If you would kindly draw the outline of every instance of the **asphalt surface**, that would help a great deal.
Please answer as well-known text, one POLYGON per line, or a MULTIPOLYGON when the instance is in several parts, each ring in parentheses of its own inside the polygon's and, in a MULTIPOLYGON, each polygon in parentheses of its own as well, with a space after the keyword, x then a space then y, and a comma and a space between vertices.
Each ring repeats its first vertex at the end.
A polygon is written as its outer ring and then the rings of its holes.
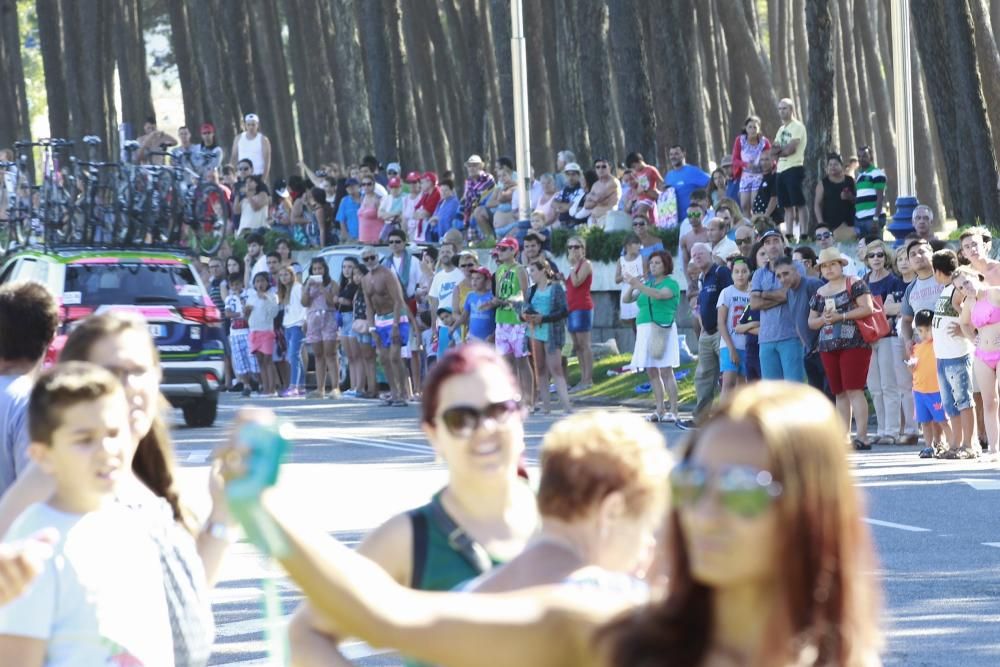
MULTIPOLYGON (((874 451, 850 455, 857 481, 867 502, 867 515, 878 553, 884 593, 885 665, 962 667, 1000 665, 1000 467, 977 462, 918 460, 916 447, 876 447, 874 451)), ((297 424, 299 437, 282 472, 282 484, 298 490, 302 510, 318 526, 351 546, 367 531, 395 513, 425 502, 443 483, 446 473, 419 431, 417 407, 385 408, 363 400, 243 399, 227 393, 220 406, 220 418, 213 428, 190 429, 183 426, 179 413, 174 416, 174 440, 180 467, 178 475, 186 501, 201 513, 208 509, 207 474, 211 449, 224 438, 235 412, 243 405, 265 406, 297 424)), ((275 579, 285 615, 290 614, 302 596, 282 573, 265 563, 246 542, 240 542, 230 551, 212 598, 218 635, 211 665, 270 665, 264 639, 261 578, 275 579)), ((359 665, 400 665, 397 655, 376 652, 356 641, 345 646, 345 653, 359 665)), ((529 466, 534 464, 541 437, 557 416, 529 418, 526 426, 529 466)), ((662 426, 669 441, 680 436, 674 426, 662 426)))

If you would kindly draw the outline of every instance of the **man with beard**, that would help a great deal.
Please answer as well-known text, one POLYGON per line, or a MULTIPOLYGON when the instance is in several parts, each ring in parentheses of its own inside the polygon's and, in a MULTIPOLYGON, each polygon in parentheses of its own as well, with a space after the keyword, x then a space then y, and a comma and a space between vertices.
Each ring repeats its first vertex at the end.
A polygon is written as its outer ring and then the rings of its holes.
POLYGON ((698 189, 706 188, 710 182, 710 175, 694 165, 687 164, 685 149, 679 145, 670 146, 668 157, 672 167, 665 176, 665 183, 674 189, 677 200, 677 209, 679 213, 686 215, 690 204, 691 194, 698 189))

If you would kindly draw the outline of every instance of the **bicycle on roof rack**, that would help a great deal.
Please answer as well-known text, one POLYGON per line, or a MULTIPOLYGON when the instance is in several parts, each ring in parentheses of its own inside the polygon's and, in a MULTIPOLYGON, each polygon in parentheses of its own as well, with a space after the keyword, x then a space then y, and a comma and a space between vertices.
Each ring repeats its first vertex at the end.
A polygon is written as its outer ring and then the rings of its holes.
POLYGON ((127 246, 175 246, 195 254, 215 255, 222 245, 230 213, 228 197, 219 185, 205 179, 195 169, 192 150, 167 151, 167 145, 149 153, 169 158, 169 165, 137 165, 132 158, 139 145, 135 140, 124 143, 126 159, 120 162, 101 162, 95 157, 102 140, 94 135, 81 140, 87 149, 87 160, 70 155, 74 142, 61 139, 18 142, 14 145, 21 155, 16 163, 0 162, 0 174, 13 170, 17 175, 17 187, 13 197, 6 192, 0 198, 0 250, 7 251, 19 246, 33 245, 58 246, 69 244, 111 244, 127 246), (27 152, 41 148, 42 182, 37 186, 28 165, 27 152))

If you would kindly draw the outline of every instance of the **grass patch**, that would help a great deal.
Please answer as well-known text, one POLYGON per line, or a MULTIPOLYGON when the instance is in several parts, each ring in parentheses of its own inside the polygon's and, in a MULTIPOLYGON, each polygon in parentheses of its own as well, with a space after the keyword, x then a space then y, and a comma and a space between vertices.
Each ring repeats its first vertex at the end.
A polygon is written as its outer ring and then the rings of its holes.
MULTIPOLYGON (((651 390, 641 394, 635 392, 637 386, 649 383, 646 373, 624 373, 609 377, 608 370, 617 370, 630 362, 631 354, 622 354, 602 358, 595 361, 593 374, 594 384, 591 388, 574 395, 587 398, 596 398, 604 400, 623 400, 639 398, 652 400, 653 396, 651 390)), ((675 373, 687 374, 678 381, 679 403, 695 403, 694 372, 696 363, 689 363, 675 369, 675 373)), ((575 385, 580 380, 580 371, 577 359, 574 357, 569 359, 567 373, 569 386, 575 385)))

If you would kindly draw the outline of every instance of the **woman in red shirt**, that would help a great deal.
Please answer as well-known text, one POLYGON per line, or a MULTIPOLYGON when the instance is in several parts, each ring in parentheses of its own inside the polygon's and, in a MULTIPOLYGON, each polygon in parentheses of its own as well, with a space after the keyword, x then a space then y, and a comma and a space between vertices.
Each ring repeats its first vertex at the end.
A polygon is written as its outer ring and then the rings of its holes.
POLYGON ((593 276, 591 263, 585 256, 585 242, 580 236, 572 236, 566 243, 570 267, 566 281, 566 291, 569 314, 568 321, 568 329, 576 349, 581 371, 580 382, 569 391, 576 392, 592 387, 593 356, 591 345, 591 334, 594 306, 591 294, 591 287, 593 276))

